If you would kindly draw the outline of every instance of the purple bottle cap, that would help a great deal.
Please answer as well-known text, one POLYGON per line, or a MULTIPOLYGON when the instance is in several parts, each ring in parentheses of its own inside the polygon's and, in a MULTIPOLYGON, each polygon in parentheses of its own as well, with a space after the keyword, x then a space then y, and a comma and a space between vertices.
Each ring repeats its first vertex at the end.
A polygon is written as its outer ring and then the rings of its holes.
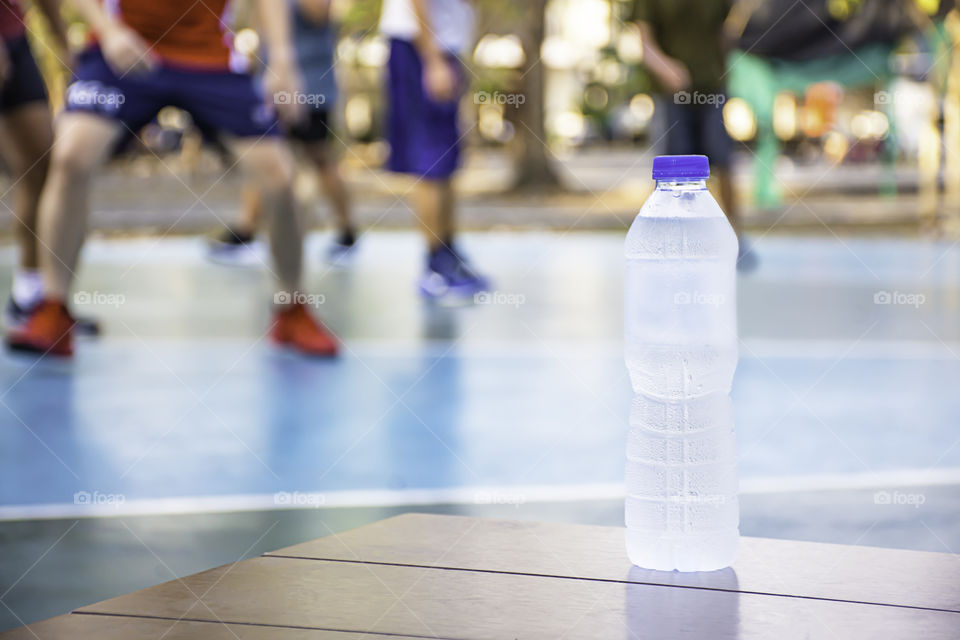
POLYGON ((703 155, 667 155, 654 158, 652 174, 653 180, 675 181, 707 179, 710 174, 708 157, 703 155))

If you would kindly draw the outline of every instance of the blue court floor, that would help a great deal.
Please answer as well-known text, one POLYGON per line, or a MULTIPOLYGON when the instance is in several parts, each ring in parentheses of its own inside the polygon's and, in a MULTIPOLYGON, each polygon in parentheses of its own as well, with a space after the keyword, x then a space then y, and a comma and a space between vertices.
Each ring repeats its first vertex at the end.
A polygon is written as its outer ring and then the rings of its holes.
MULTIPOLYGON (((81 341, 72 364, 0 355, 0 522, 54 521, 69 523, 95 516, 149 518, 165 514, 256 513, 301 508, 384 509, 456 507, 476 512, 617 523, 630 388, 622 361, 622 234, 613 233, 481 233, 464 235, 463 246, 476 264, 491 275, 496 289, 489 298, 463 308, 432 307, 419 300, 413 286, 422 262, 420 239, 414 233, 367 233, 352 268, 331 270, 321 261, 326 235, 310 238, 308 290, 318 295, 318 310, 345 344, 343 358, 325 363, 278 351, 264 338, 273 288, 267 268, 231 268, 207 263, 201 238, 92 240, 86 248, 75 311, 102 319, 105 336, 81 341)), ((960 552, 960 248, 950 242, 904 239, 770 236, 753 238, 761 267, 739 279, 741 358, 733 387, 744 497, 744 533, 960 552), (792 529, 782 524, 803 513, 792 529)), ((11 248, 0 251, 0 281, 6 286, 15 256, 11 248)), ((27 568, 46 547, 26 545, 20 568, 27 568)), ((0 584, 22 588, 12 565, 0 584)), ((17 622, 1 609, 0 630, 17 622)), ((185 573, 206 568, 199 562, 182 564, 185 573)), ((185 537, 180 552, 193 553, 185 537)))

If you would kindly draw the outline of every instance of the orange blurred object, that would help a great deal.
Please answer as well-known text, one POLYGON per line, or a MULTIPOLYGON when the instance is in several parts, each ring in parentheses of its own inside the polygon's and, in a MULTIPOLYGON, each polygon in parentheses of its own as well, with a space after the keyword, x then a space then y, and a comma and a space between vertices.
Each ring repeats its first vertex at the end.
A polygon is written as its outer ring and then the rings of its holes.
POLYGON ((804 134, 811 138, 820 138, 834 126, 837 108, 843 97, 843 89, 839 84, 831 82, 821 82, 810 85, 806 90, 805 94, 801 126, 804 134))

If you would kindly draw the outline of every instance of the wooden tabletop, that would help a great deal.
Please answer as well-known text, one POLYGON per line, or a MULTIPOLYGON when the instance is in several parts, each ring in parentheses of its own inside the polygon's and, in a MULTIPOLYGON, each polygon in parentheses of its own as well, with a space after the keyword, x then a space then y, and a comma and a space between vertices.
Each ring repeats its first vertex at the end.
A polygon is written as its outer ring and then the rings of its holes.
POLYGON ((170 640, 206 639, 347 640, 364 637, 491 639, 797 638, 951 638, 960 638, 960 557, 954 555, 762 539, 744 538, 734 568, 695 575, 632 568, 626 556, 621 528, 487 520, 466 517, 406 514, 84 607, 72 613, 0 635, 0 640, 114 639, 147 638, 170 640))

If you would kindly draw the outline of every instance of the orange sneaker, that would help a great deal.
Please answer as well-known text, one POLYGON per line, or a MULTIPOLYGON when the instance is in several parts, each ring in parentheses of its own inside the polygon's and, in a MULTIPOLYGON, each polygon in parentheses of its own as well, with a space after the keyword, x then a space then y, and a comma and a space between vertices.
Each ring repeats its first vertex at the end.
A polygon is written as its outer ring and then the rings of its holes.
POLYGON ((271 331, 271 337, 277 344, 288 345, 301 352, 308 355, 323 357, 332 357, 338 354, 338 345, 336 339, 327 331, 323 325, 312 317, 303 304, 297 303, 276 312, 274 325, 271 331))
POLYGON ((25 324, 8 332, 5 342, 11 350, 68 357, 73 355, 72 342, 72 332, 75 322, 64 303, 54 300, 43 300, 31 313, 25 324))

